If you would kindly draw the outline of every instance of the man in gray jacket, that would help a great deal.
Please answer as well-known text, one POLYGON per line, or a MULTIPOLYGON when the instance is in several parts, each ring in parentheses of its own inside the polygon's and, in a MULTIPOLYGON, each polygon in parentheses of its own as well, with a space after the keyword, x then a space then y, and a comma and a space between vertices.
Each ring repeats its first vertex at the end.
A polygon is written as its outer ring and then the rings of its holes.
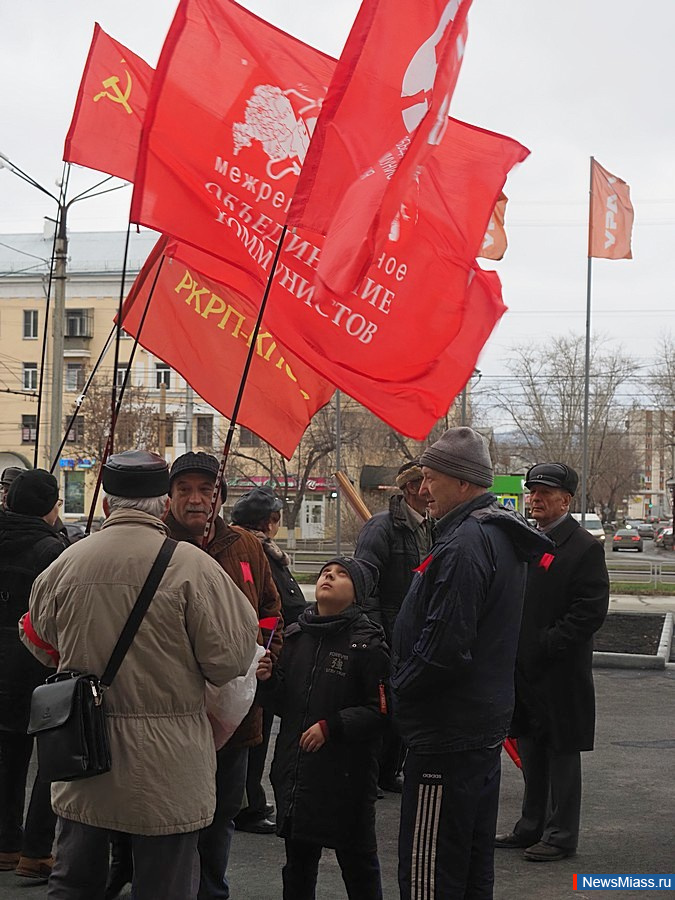
MULTIPOLYGON (((251 605, 218 564, 196 547, 180 541, 105 701, 113 765, 109 773, 79 781, 54 783, 51 802, 58 817, 55 862, 48 888, 48 900, 102 900, 105 891, 110 836, 118 832, 131 833, 134 857, 134 893, 136 900, 193 900, 197 895, 199 877, 198 834, 211 822, 215 806, 215 752, 213 738, 204 707, 205 682, 219 686, 246 672, 254 653, 259 624, 251 605)), ((101 674, 168 531, 161 519, 168 507, 169 471, 162 457, 143 451, 129 451, 110 457, 103 470, 104 508, 108 517, 100 532, 68 548, 36 581, 31 594, 29 612, 34 637, 58 650, 61 668, 101 674)), ((46 659, 24 634, 24 640, 36 656, 46 659)))

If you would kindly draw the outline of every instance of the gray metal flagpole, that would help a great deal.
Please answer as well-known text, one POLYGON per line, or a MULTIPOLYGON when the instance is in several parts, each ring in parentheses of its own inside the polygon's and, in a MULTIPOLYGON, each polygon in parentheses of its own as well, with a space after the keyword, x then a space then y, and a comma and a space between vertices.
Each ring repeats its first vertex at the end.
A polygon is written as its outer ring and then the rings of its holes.
POLYGON ((582 471, 581 476, 581 525, 585 525, 586 515, 588 471, 589 441, 589 410, 590 376, 591 321, 591 298, 592 266, 591 247, 592 239, 593 185, 592 181, 594 157, 590 156, 589 208, 587 280, 586 326, 585 347, 584 413, 583 428, 582 471))

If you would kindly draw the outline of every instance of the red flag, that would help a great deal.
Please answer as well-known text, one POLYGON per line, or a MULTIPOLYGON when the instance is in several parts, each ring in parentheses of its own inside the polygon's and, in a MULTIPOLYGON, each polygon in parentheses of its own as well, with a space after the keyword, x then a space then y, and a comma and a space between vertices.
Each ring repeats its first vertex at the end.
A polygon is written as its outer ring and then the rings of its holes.
MULTIPOLYGON (((315 271, 322 253, 323 237, 301 229, 286 237, 270 296, 265 322, 290 350, 403 433, 422 439, 471 375, 478 353, 503 310, 498 279, 475 269, 474 261, 507 172, 529 152, 514 140, 448 119, 445 135, 409 192, 389 230, 390 239, 357 288, 338 297, 318 289, 315 271)), ((140 154, 132 218, 213 254, 211 259, 181 244, 180 257, 212 280, 259 304, 304 153, 305 144, 335 62, 265 24, 235 4, 206 0, 182 0, 155 77, 140 154)))
POLYGON ((154 71, 146 62, 109 36, 96 24, 77 99, 73 116, 64 147, 64 160, 114 175, 133 182, 142 126, 145 116, 148 95, 154 71))
POLYGON ((498 199, 488 225, 478 257, 494 260, 501 260, 505 254, 508 244, 504 225, 505 221, 505 212, 508 199, 502 191, 498 199))
POLYGON ((386 239, 390 226, 435 148, 441 142, 447 126, 449 105, 460 69, 466 36, 466 17, 472 0, 431 0, 422 4, 405 4, 397 0, 364 0, 344 49, 320 116, 290 212, 289 223, 329 236, 317 273, 327 287, 340 295, 356 287, 375 255, 386 239))
POLYGON ((589 257, 615 259, 632 258, 631 237, 634 213, 630 198, 630 189, 626 183, 606 170, 593 159, 591 174, 592 184, 589 229, 589 257))
MULTIPOLYGON (((179 248, 172 247, 162 265, 139 337, 140 344, 182 374, 201 397, 226 416, 231 416, 259 305, 204 277, 191 262, 181 261, 179 248)), ((259 333, 238 420, 290 459, 312 417, 330 398, 334 388, 288 350, 264 327, 259 333)), ((167 239, 161 237, 138 276, 124 305, 122 322, 125 332, 137 336, 150 290, 167 246, 167 239)))
POLYGON ((140 149, 130 218, 230 260, 260 277, 260 265, 271 260, 305 156, 311 133, 334 69, 335 61, 273 27, 236 4, 219 0, 181 0, 164 44, 151 93, 140 149))

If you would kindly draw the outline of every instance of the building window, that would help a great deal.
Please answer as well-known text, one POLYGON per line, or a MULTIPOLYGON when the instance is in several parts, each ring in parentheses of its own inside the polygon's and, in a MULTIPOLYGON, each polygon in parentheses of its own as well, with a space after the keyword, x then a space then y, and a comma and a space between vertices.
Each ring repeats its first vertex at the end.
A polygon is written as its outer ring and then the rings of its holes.
POLYGON ((84 514, 85 508, 85 487, 84 483, 85 473, 80 471, 65 471, 64 513, 69 514, 84 514))
POLYGON ((93 310, 73 309, 71 310, 66 310, 65 323, 65 331, 64 333, 66 337, 76 337, 91 338, 93 335, 93 310))
POLYGON ((37 363, 23 363, 23 390, 33 391, 37 390, 38 384, 38 372, 37 363))
POLYGON ((213 443, 213 416, 209 415, 201 415, 196 416, 197 428, 197 445, 204 447, 212 447, 213 443))
POLYGON ((252 448, 261 447, 263 443, 262 439, 255 433, 244 427, 240 426, 240 432, 239 443, 240 447, 252 448))
POLYGON ((22 419, 21 428, 22 428, 21 439, 22 443, 30 444, 34 444, 36 440, 37 420, 37 415, 22 415, 22 419))
POLYGON ((171 386, 171 370, 169 366, 163 363, 158 363, 155 365, 156 371, 156 385, 157 389, 161 388, 163 383, 166 387, 168 391, 171 386))
POLYGON ((117 371, 116 382, 116 386, 118 390, 122 389, 126 375, 127 369, 126 367, 118 367, 117 371))
MULTIPOLYGON (((84 442, 84 416, 78 414, 75 418, 68 432, 67 442, 81 444, 84 442)), ((68 419, 66 419, 64 423, 65 428, 68 424, 68 419)))
POLYGON ((38 310, 23 310, 23 339, 38 339, 38 310))
POLYGON ((66 367, 65 380, 65 390, 70 391, 81 391, 84 385, 84 366, 79 363, 68 363, 66 367))

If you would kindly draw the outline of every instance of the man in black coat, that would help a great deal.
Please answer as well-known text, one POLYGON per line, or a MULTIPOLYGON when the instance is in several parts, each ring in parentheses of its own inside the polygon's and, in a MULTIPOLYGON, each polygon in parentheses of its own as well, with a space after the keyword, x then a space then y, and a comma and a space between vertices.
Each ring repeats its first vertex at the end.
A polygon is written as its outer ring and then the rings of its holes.
POLYGON ((530 492, 530 508, 539 528, 555 543, 555 550, 529 569, 516 666, 516 705, 510 734, 517 737, 525 782, 522 814, 513 831, 496 836, 496 847, 525 848, 524 857, 531 861, 556 861, 575 854, 578 839, 581 797, 581 750, 593 750, 595 722, 595 700, 592 673, 593 635, 602 625, 609 607, 609 582, 603 546, 569 515, 570 503, 578 484, 577 472, 560 462, 534 465, 527 473, 525 483, 530 492))
MULTIPOLYGON (((424 477, 417 458, 403 464, 398 471, 395 483, 401 492, 391 496, 389 509, 374 515, 363 527, 358 537, 354 556, 367 561, 377 568, 379 575, 378 586, 364 606, 365 613, 375 622, 383 626, 387 640, 390 644, 395 621, 416 569, 428 554, 431 547, 433 530, 432 521, 426 514, 426 497, 421 497, 419 491, 424 477)), ((390 724, 384 739, 379 762, 379 785, 381 789, 398 793, 402 790, 401 771, 405 754, 402 742, 390 724)))

